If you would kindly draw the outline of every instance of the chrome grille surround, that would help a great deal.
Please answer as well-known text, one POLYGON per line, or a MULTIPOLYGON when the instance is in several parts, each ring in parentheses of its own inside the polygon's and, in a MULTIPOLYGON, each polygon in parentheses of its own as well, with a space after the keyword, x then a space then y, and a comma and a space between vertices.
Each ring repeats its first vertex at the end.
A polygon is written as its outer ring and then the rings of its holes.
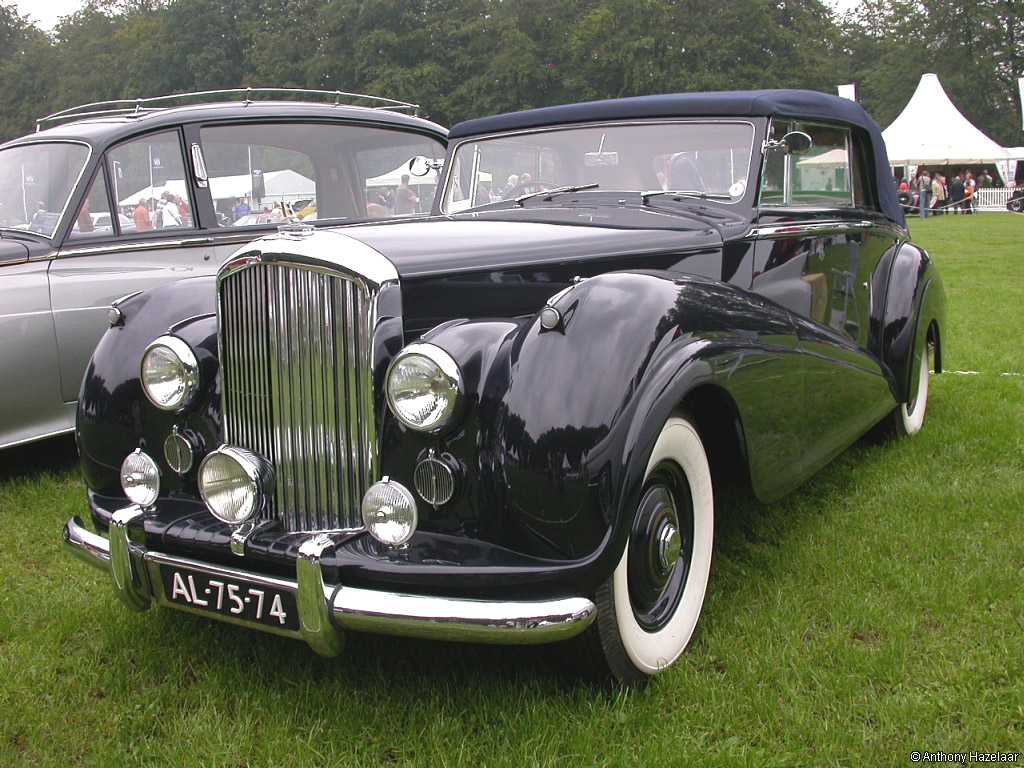
POLYGON ((374 335, 378 318, 378 299, 384 286, 398 283, 398 272, 386 258, 362 243, 337 232, 320 231, 299 239, 283 234, 263 238, 243 248, 222 266, 217 277, 221 400, 225 442, 256 452, 274 466, 277 483, 266 513, 288 532, 350 531, 363 528, 359 507, 364 493, 378 477, 379 469, 373 383, 374 335))

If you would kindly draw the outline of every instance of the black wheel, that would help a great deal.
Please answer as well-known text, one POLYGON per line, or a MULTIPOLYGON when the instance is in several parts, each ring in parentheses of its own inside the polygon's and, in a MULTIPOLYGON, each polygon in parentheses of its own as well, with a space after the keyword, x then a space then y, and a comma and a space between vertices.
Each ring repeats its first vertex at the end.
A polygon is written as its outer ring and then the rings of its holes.
POLYGON ((590 649, 590 663, 600 668, 592 670, 625 686, 641 683, 674 663, 688 645, 694 633, 703 604, 711 563, 714 522, 713 490, 707 456, 697 430, 688 419, 676 416, 667 421, 658 438, 646 471, 645 482, 622 557, 610 578, 596 590, 597 619, 582 640, 590 649))

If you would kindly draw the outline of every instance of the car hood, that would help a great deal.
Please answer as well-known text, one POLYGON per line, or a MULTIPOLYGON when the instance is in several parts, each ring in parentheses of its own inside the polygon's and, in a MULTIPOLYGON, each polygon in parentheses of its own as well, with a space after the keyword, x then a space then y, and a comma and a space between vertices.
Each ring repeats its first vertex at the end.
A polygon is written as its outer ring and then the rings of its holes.
POLYGON ((432 218, 424 221, 349 227, 343 233, 370 246, 390 260, 404 279, 438 274, 493 270, 612 257, 627 254, 645 255, 721 248, 724 232, 720 223, 638 210, 606 216, 601 209, 573 209, 571 219, 564 209, 556 216, 545 210, 524 212, 524 218, 517 220, 506 215, 500 219, 484 214, 432 218))

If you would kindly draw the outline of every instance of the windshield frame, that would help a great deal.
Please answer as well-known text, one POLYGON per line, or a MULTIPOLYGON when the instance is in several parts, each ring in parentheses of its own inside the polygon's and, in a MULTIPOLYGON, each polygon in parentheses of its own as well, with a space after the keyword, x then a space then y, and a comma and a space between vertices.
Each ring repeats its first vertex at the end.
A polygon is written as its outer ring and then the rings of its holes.
POLYGON ((85 147, 87 151, 86 157, 81 169, 70 190, 52 233, 48 235, 27 228, 7 227, 5 231, 16 232, 43 238, 51 242, 56 242, 58 234, 62 232, 65 224, 68 211, 73 202, 77 203, 83 179, 91 167, 94 154, 94 146, 86 141, 67 138, 56 138, 36 139, 32 138, 13 142, 0 148, 0 156, 4 152, 34 145, 55 144, 71 144, 85 147))
MULTIPOLYGON (((761 159, 754 156, 758 154, 759 138, 763 140, 768 118, 756 120, 746 117, 687 117, 683 118, 656 118, 628 119, 548 125, 502 132, 469 136, 459 140, 449 146, 445 164, 443 187, 435 197, 436 212, 447 217, 483 210, 486 206, 475 206, 459 211, 448 211, 448 193, 454 177, 455 158, 463 144, 476 143, 509 137, 568 130, 645 125, 682 125, 691 124, 714 125, 729 124, 750 126, 752 130, 750 154, 745 178, 746 186, 742 195, 734 201, 709 201, 721 205, 735 206, 756 198, 756 190, 752 192, 751 173, 755 173, 759 181, 761 159)), ((602 188, 590 192, 607 194, 620 193, 638 194, 647 190, 606 189, 602 188)), ((489 204, 498 205, 503 202, 513 203, 509 200, 489 204)))

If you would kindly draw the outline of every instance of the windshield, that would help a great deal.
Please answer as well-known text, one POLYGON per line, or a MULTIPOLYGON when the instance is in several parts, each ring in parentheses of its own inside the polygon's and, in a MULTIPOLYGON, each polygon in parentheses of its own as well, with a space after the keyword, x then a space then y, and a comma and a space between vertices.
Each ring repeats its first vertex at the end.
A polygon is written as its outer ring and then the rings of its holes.
POLYGON ((67 143, 39 143, 13 147, 0 152, 0 228, 19 229, 34 232, 47 237, 52 237, 89 155, 89 150, 83 145, 67 143))
POLYGON ((467 141, 457 147, 451 160, 443 209, 448 214, 561 187, 597 185, 596 191, 646 191, 669 190, 703 193, 726 204, 739 202, 746 190, 754 135, 753 125, 741 122, 678 122, 674 123, 643 123, 536 131, 524 134, 467 141))

